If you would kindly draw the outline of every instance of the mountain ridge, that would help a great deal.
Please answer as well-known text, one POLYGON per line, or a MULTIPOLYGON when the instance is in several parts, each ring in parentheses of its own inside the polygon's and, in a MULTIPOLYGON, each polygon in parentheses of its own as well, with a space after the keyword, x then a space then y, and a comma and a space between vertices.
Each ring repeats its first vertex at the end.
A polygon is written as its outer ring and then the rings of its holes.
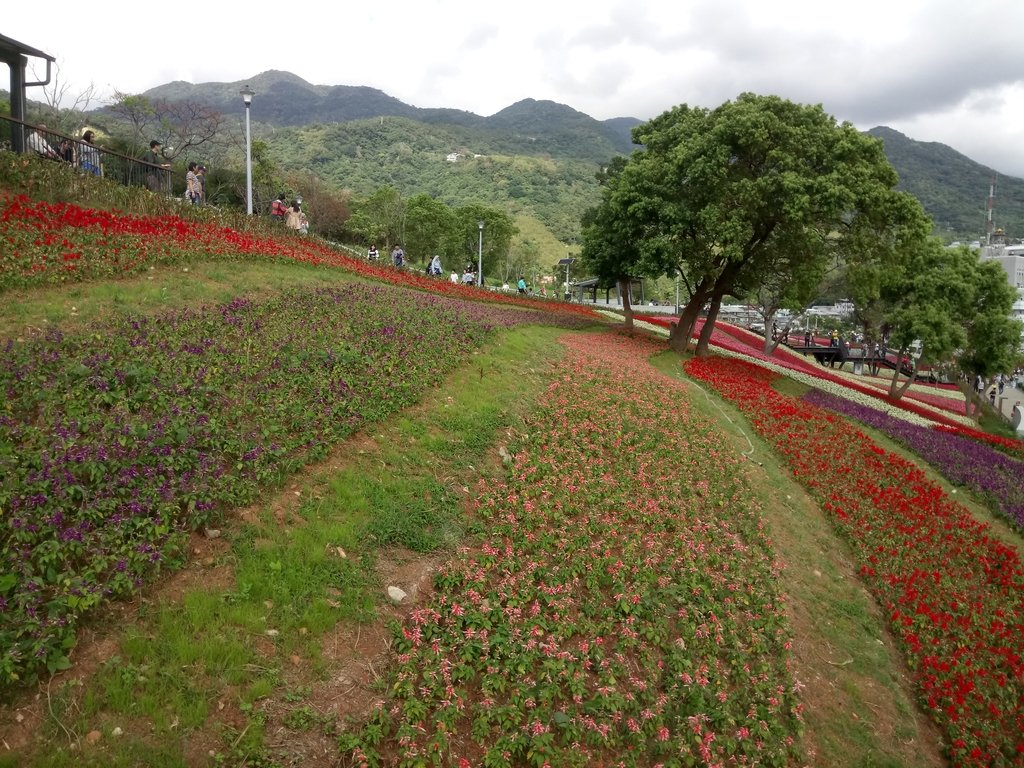
POLYGON ((367 86, 333 85, 314 85, 292 73, 281 70, 269 70, 246 80, 195 84, 184 81, 176 81, 151 88, 141 94, 148 98, 172 101, 191 100, 205 104, 227 114, 239 109, 239 90, 246 85, 256 90, 254 119, 286 126, 298 126, 320 123, 345 122, 382 117, 404 117, 428 124, 445 124, 490 131, 543 131, 546 126, 557 126, 590 132, 599 143, 609 142, 611 151, 604 159, 616 154, 627 154, 633 149, 630 130, 642 122, 639 118, 623 116, 600 121, 566 105, 547 100, 523 99, 487 117, 464 110, 439 107, 422 108, 409 105, 378 89, 367 86))
MULTIPOLYGON (((360 122, 390 117, 411 121, 434 135, 437 143, 452 142, 449 153, 473 145, 514 156, 552 158, 600 166, 617 154, 628 154, 636 148, 632 143, 631 129, 644 121, 633 117, 620 117, 599 121, 569 106, 548 100, 523 99, 487 117, 454 108, 412 106, 370 86, 314 85, 295 74, 281 70, 269 70, 242 81, 192 84, 180 80, 146 90, 143 95, 152 99, 199 101, 226 114, 240 111, 239 89, 247 85, 257 91, 252 115, 255 122, 285 127, 287 140, 302 140, 313 126, 327 126, 341 146, 354 143, 354 150, 333 164, 328 152, 320 151, 300 165, 338 183, 343 179, 377 179, 384 183, 401 183, 416 191, 433 191, 429 179, 419 184, 404 169, 359 170, 362 142, 360 122)), ((900 175, 900 188, 915 194, 940 230, 952 237, 979 237, 984 231, 988 191, 993 173, 998 176, 994 224, 1013 236, 1024 236, 1024 180, 994 170, 939 142, 919 142, 883 125, 864 132, 882 140, 888 159, 900 175)), ((402 125, 389 149, 379 148, 378 156, 402 156, 416 125, 402 125)), ((277 152, 283 160, 289 154, 287 147, 277 152)))

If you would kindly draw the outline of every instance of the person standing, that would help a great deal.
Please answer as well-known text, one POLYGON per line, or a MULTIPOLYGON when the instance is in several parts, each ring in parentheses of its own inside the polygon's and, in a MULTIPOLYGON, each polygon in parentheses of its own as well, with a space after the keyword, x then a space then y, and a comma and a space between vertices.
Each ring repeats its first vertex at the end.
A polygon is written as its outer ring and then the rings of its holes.
POLYGON ((400 246, 396 244, 391 253, 391 257, 395 268, 399 269, 404 266, 405 259, 405 255, 403 250, 400 246))
POLYGON ((94 132, 91 130, 86 130, 82 137, 82 143, 80 147, 80 159, 81 167, 87 172, 97 176, 102 176, 102 167, 99 149, 95 146, 94 139, 94 132))
POLYGON ((45 124, 40 123, 34 131, 28 136, 27 143, 28 148, 42 157, 49 159, 59 160, 60 156, 52 146, 48 143, 43 134, 47 129, 45 124))
POLYGON ((70 165, 75 166, 77 165, 76 153, 74 143, 70 138, 66 137, 62 138, 58 148, 58 154, 61 160, 70 165))
POLYGON ((270 215, 273 222, 280 223, 285 223, 287 217, 289 213, 289 206, 285 203, 286 193, 280 193, 277 198, 271 203, 270 215))
POLYGON ((188 163, 188 170, 186 176, 186 183, 185 198, 192 205, 196 205, 200 204, 202 196, 201 184, 196 172, 198 167, 195 162, 188 163))
POLYGON ((527 285, 523 276, 520 276, 517 285, 517 289, 519 294, 527 294, 527 285))
POLYGON ((206 202, 207 197, 206 188, 206 178, 207 170, 205 165, 199 164, 196 170, 196 174, 200 184, 200 198, 197 204, 204 205, 206 202))
POLYGON ((379 260, 379 252, 375 244, 374 244, 369 247, 367 254, 368 261, 374 262, 379 260))
POLYGON ((307 234, 309 226, 307 217, 301 210, 300 205, 298 201, 294 201, 289 212, 287 217, 286 226, 302 234, 307 234))
POLYGON ((439 255, 434 255, 428 267, 428 274, 435 276, 439 276, 442 274, 443 270, 439 255))
POLYGON ((148 151, 143 154, 142 161, 148 164, 145 169, 146 177, 146 184, 149 190, 153 192, 158 193, 162 191, 164 170, 170 168, 170 164, 165 162, 161 152, 162 144, 159 140, 152 140, 148 151))

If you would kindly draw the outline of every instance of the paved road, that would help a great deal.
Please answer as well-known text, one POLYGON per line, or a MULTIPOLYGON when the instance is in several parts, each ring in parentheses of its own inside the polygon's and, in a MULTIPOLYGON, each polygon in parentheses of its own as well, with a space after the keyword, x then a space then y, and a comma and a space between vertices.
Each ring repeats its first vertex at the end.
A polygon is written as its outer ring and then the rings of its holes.
MULTIPOLYGON (((1024 389, 1005 387, 1001 397, 996 391, 995 398, 995 404, 1006 418, 1012 420, 1012 411, 1015 404, 1020 404, 1024 409, 1024 389)), ((996 390, 993 386, 989 391, 996 390)))

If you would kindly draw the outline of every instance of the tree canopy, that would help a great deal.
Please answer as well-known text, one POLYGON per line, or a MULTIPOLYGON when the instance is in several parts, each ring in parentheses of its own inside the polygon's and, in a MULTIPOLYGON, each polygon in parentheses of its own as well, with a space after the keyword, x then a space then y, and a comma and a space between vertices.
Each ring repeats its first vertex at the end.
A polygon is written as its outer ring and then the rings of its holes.
MULTIPOLYGON (((839 124, 819 106, 800 105, 778 97, 746 93, 712 110, 681 105, 634 129, 634 141, 642 146, 611 181, 597 225, 612 232, 591 231, 590 238, 628 236, 631 246, 621 252, 619 270, 638 274, 680 276, 689 298, 682 313, 675 345, 685 348, 701 308, 712 303, 707 330, 713 325, 715 309, 724 296, 746 297, 770 274, 774 276, 822 272, 824 265, 859 252, 879 258, 905 241, 905 233, 927 234, 928 220, 909 197, 894 190, 898 177, 885 158, 881 142, 861 134, 850 123, 839 124)), ((697 349, 700 355, 706 348, 706 335, 697 349)))

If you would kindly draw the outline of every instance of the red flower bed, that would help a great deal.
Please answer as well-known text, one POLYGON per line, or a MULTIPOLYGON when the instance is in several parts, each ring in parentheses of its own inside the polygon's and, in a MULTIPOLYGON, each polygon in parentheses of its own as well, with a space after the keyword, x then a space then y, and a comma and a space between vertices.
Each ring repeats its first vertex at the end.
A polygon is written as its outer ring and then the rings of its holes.
POLYGON ((175 263, 192 258, 270 257, 338 267, 374 280, 460 298, 596 317, 600 317, 590 307, 489 291, 374 264, 347 255, 314 238, 284 237, 241 232, 215 224, 193 221, 174 216, 133 216, 122 212, 87 209, 67 203, 45 203, 20 194, 0 200, 0 239, 6 246, 0 254, 0 290, 121 274, 156 264, 175 263))
POLYGON ((891 630, 899 638, 925 709, 947 734, 952 759, 955 765, 1021 765, 1024 760, 1024 568, 1017 550, 994 539, 988 529, 925 477, 915 465, 879 447, 846 420, 775 391, 770 384, 775 375, 746 361, 717 358, 687 360, 686 373, 712 386, 742 409, 758 433, 784 457, 796 478, 817 498, 858 561, 861 578, 887 612, 891 630))

